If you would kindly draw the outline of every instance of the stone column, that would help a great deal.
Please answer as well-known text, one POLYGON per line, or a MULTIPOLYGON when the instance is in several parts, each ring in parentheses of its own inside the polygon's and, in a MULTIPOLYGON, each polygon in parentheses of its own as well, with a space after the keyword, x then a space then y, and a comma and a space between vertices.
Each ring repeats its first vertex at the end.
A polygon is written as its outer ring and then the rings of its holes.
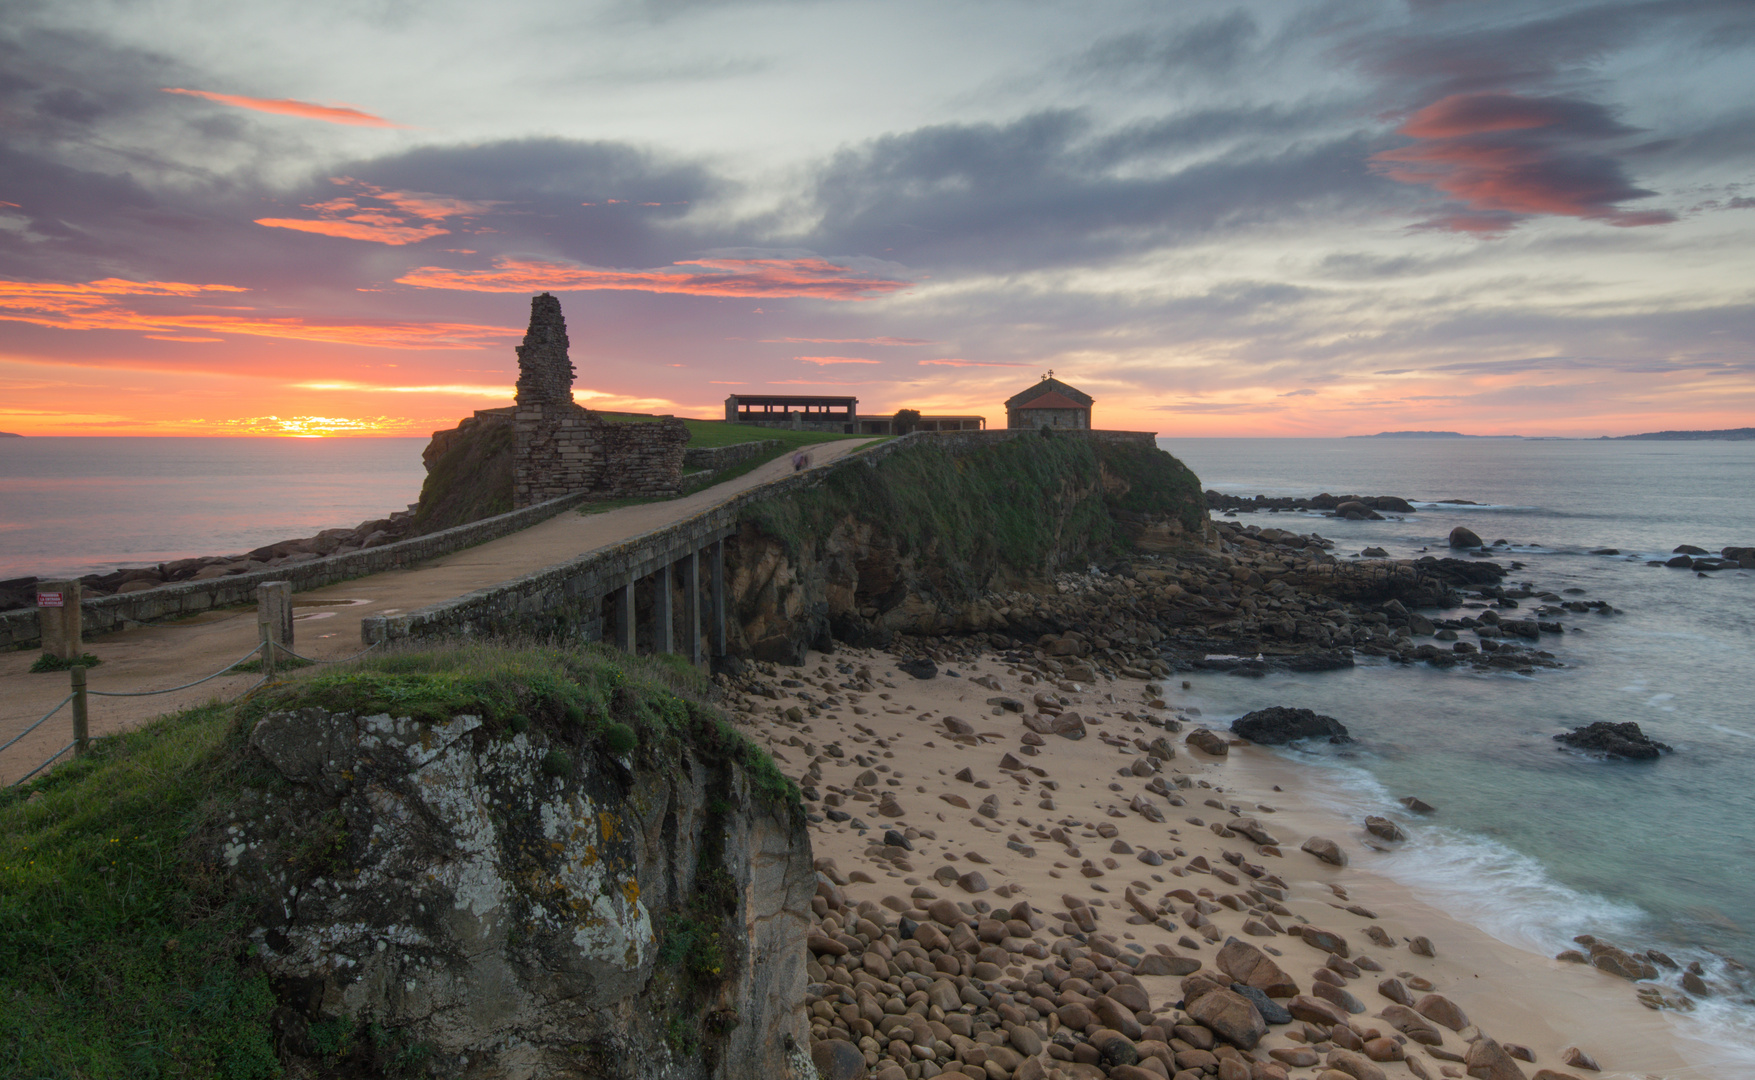
POLYGON ((36 587, 42 649, 44 653, 65 660, 77 659, 83 653, 81 607, 82 585, 79 580, 41 581, 36 587))
POLYGON ((709 623, 712 635, 711 652, 715 658, 726 655, 727 645, 725 599, 724 540, 722 536, 714 541, 710 569, 710 598, 711 608, 709 623))
POLYGON ((674 653, 673 617, 672 564, 666 561, 652 576, 654 587, 654 653, 674 653))
POLYGON ((685 642, 683 653, 691 665, 698 667, 702 664, 701 641, 699 551, 691 547, 690 553, 680 562, 682 570, 683 604, 682 630, 685 642))
POLYGON ((630 580, 616 591, 616 612, 617 620, 616 635, 617 643, 624 652, 635 653, 637 646, 637 636, 635 582, 630 580))

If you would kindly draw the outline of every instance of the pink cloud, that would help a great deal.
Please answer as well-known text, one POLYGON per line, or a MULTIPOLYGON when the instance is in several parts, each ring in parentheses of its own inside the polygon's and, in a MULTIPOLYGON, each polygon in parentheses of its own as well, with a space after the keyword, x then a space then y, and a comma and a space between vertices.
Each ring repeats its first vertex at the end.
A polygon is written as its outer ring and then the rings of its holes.
POLYGON ((930 360, 920 360, 916 362, 922 366, 979 367, 993 367, 1014 368, 1030 366, 1022 363, 1002 362, 988 362, 951 358, 943 358, 930 360))
POLYGON ((932 341, 923 339, 888 337, 858 338, 832 338, 785 337, 769 339, 759 339, 760 343, 782 343, 793 344, 800 343, 823 344, 862 344, 884 346, 922 346, 936 343, 932 341))
POLYGON ((1568 216, 1628 227, 1674 222, 1675 214, 1664 210, 1629 211, 1617 204, 1655 194, 1628 181, 1619 161, 1597 146, 1606 140, 1633 133, 1595 103, 1559 98, 1531 98, 1510 94, 1453 94, 1414 113, 1398 131, 1419 140, 1412 145, 1372 155, 1373 168, 1393 181, 1433 187, 1461 203, 1463 208, 1434 216, 1419 227, 1493 235, 1505 233, 1523 219, 1537 215, 1568 216))
POLYGON ((228 308, 228 315, 191 312, 203 294, 247 292, 238 286, 173 282, 133 282, 115 278, 82 283, 45 283, 0 280, 0 321, 24 323, 66 330, 123 330, 176 340, 212 340, 210 334, 230 334, 384 348, 466 349, 501 343, 520 332, 512 328, 461 324, 387 321, 348 323, 281 316, 259 316, 247 307, 228 308), (159 310, 180 303, 181 310, 159 310))
POLYGON ((319 120, 342 125, 396 128, 405 126, 353 108, 342 106, 326 106, 290 99, 268 99, 180 88, 161 88, 163 92, 196 97, 223 104, 255 111, 319 120))
POLYGON ((794 359, 821 366, 839 364, 878 364, 882 361, 866 358, 835 356, 799 356, 794 359))
POLYGON ((341 238, 363 240, 395 246, 407 245, 436 236, 448 234, 449 230, 433 225, 408 226, 393 218, 387 221, 370 220, 363 217, 356 220, 314 220, 275 218, 256 219, 255 224, 341 238))
POLYGON ((436 223, 455 217, 471 217, 485 212, 495 204, 474 202, 425 192, 390 191, 346 177, 336 177, 330 182, 353 188, 355 193, 304 205, 319 215, 316 219, 272 218, 255 219, 256 225, 401 246, 450 233, 436 223))
POLYGON ((420 267, 396 279, 401 284, 425 288, 494 292, 621 290, 727 297, 809 298, 856 302, 909 287, 907 282, 864 276, 821 258, 777 259, 704 258, 675 263, 673 267, 697 267, 701 270, 660 269, 623 271, 532 259, 500 258, 492 270, 455 270, 439 267, 420 267))

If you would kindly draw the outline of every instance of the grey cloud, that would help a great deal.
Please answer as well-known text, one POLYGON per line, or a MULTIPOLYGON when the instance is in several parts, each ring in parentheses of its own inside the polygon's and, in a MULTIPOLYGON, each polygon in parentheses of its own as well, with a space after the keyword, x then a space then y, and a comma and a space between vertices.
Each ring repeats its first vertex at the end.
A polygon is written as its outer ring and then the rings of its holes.
POLYGON ((821 220, 803 241, 817 250, 858 251, 941 268, 1012 270, 1095 263, 1292 215, 1340 212, 1370 190, 1382 196, 1398 186, 1371 177, 1363 164, 1368 149, 1359 137, 1345 136, 1224 156, 1170 171, 1131 168, 1163 148, 1163 140, 1142 140, 1134 145, 1092 132, 1092 124, 1082 112, 1054 111, 1035 113, 1008 124, 946 124, 882 138, 839 153, 817 174, 812 195, 821 220))
POLYGON ((1191 69, 1204 73, 1222 72, 1231 68, 1244 58, 1261 35, 1259 26, 1248 13, 1239 11, 1178 27, 1142 29, 1106 38, 1091 46, 1079 59, 1074 67, 1088 71, 1108 72, 1144 69, 1150 72, 1179 72, 1191 69))

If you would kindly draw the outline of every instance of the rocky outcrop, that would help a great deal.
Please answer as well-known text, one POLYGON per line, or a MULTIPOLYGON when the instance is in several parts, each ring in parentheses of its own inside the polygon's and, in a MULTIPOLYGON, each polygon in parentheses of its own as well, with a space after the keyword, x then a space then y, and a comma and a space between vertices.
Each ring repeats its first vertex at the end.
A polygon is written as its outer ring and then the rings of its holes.
POLYGON ((1671 746, 1648 738, 1635 722, 1615 723, 1599 721, 1553 736, 1554 740, 1572 748, 1603 754, 1607 756, 1639 760, 1657 759, 1661 752, 1673 751, 1671 746))
POLYGON ((514 432, 511 408, 478 411, 455 428, 436 432, 421 456, 427 472, 415 513, 415 528, 422 533, 436 531, 512 510, 514 432))
POLYGON ((1270 707, 1249 713, 1232 722, 1231 730, 1239 736, 1254 742, 1272 745, 1281 745, 1301 739, 1322 738, 1333 742, 1342 743, 1350 741, 1347 729, 1337 719, 1302 708, 1270 707))
POLYGON ((679 1080, 792 1078, 787 1051, 806 1039, 804 939, 816 883, 801 809, 747 761, 747 744, 674 700, 663 707, 686 734, 632 747, 633 731, 592 741, 576 719, 546 723, 459 713, 432 720, 304 707, 268 713, 251 730, 249 759, 274 779, 212 844, 234 894, 257 898, 251 943, 281 1002, 273 1017, 284 1055, 294 1060, 332 1053, 335 1032, 371 1028, 439 1077, 578 1076, 679 1080))
POLYGON ((1363 519, 1382 519, 1378 512, 1413 513, 1415 508, 1406 500, 1397 496, 1380 495, 1374 496, 1320 494, 1311 498, 1261 495, 1250 497, 1226 494, 1210 489, 1203 494, 1209 509, 1228 513, 1277 512, 1304 510, 1328 511, 1332 516, 1347 517, 1350 508, 1363 519))
POLYGON ((727 546, 728 601, 733 615, 732 652, 758 660, 797 662, 807 648, 832 648, 835 640, 862 645, 884 645, 897 633, 933 635, 1031 629, 1034 600, 1023 611, 1003 594, 1047 592, 1060 568, 1112 560, 1117 551, 1202 547, 1206 540, 1197 479, 1173 457, 1151 447, 1066 437, 1026 438, 962 449, 936 443, 900 451, 867 468, 835 469, 815 488, 754 504, 727 546))

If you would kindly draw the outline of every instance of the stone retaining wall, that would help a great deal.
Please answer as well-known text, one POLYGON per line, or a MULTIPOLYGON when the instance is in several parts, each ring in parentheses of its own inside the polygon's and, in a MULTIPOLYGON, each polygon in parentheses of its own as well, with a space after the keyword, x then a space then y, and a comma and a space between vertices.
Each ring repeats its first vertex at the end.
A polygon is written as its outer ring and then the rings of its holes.
MULTIPOLYGON (((290 581, 296 593, 392 569, 402 568, 517 532, 589 500, 589 493, 582 492, 445 530, 352 553, 220 578, 175 583, 136 592, 86 599, 82 605, 83 630, 89 635, 121 629, 128 624, 184 616, 215 608, 254 603, 256 586, 267 581, 290 581)), ((0 651, 31 648, 40 645, 39 615, 35 607, 0 612, 0 651)))
POLYGON ((686 470, 702 469, 715 472, 735 465, 780 446, 780 440, 768 439, 716 447, 685 447, 683 465, 686 470))

